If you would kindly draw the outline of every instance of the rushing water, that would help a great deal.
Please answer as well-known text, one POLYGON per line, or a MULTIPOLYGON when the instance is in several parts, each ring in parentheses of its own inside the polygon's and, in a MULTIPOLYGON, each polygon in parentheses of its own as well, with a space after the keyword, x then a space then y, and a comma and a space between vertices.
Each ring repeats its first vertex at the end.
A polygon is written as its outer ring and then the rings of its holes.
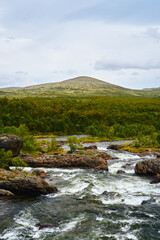
POLYGON ((125 152, 120 152, 106 149, 110 143, 97 143, 98 150, 107 152, 117 159, 108 160, 109 172, 92 170, 72 169, 45 169, 49 175, 49 182, 57 186, 59 190, 57 194, 52 194, 35 198, 28 198, 12 199, 5 201, 0 199, 0 239, 17 240, 29 240, 34 239, 53 240, 51 239, 60 240, 66 239, 69 240, 93 240, 97 239, 124 240, 156 240, 160 239, 160 184, 150 185, 151 178, 145 177, 139 177, 134 174, 134 167, 136 162, 142 159, 136 155, 125 152), (116 174, 117 169, 122 169, 126 171, 126 174, 116 174), (131 164, 124 169, 120 167, 128 163, 131 164), (41 229, 36 224, 41 224, 45 227, 41 229))

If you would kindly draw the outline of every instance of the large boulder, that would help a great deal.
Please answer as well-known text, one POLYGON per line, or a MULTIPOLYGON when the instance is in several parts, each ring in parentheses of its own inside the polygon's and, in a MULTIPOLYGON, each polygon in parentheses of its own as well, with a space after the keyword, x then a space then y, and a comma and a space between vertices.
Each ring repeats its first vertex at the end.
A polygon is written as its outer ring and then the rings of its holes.
POLYGON ((116 150, 120 150, 121 149, 121 145, 116 144, 112 144, 107 147, 109 149, 116 150))
POLYGON ((0 149, 2 149, 2 148, 6 150, 7 151, 11 150, 12 151, 13 157, 19 156, 17 155, 19 154, 21 147, 22 149, 23 143, 22 139, 15 135, 9 134, 1 134, 0 137, 0 149))
POLYGON ((13 193, 7 190, 1 189, 0 190, 0 197, 13 197, 15 195, 13 193))
POLYGON ((135 173, 141 175, 157 175, 157 173, 160 173, 160 159, 154 159, 150 160, 145 160, 137 163, 135 167, 135 173))
POLYGON ((59 168, 81 168, 88 169, 90 168, 100 170, 107 170, 108 172, 108 167, 106 159, 102 158, 103 157, 88 155, 86 154, 82 155, 78 154, 74 153, 76 154, 59 154, 55 156, 56 155, 45 155, 35 158, 27 156, 22 158, 22 160, 26 162, 28 165, 28 166, 36 168, 41 167, 54 168, 52 167, 59 168))
POLYGON ((39 177, 31 176, 28 176, 24 177, 18 177, 16 178, 3 181, 0 181, 0 189, 4 189, 10 191, 15 194, 24 195, 37 195, 53 193, 57 192, 57 188, 54 186, 50 185, 39 177))

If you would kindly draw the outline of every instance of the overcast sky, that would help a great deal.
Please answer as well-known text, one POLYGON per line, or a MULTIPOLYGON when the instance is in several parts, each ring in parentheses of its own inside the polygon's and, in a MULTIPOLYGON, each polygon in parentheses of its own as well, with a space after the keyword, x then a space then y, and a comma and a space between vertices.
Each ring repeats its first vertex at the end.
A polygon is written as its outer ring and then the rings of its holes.
POLYGON ((130 88, 139 89, 149 87, 160 87, 160 0, 0 0, 0 87, 19 86, 26 86, 36 84, 61 81, 79 76, 88 76, 97 78, 111 83, 130 88))

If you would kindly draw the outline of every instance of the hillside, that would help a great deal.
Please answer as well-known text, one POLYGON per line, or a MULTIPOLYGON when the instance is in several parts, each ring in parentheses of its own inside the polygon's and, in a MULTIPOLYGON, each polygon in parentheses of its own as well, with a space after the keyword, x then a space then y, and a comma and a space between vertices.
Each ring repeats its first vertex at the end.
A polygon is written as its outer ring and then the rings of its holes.
POLYGON ((152 89, 134 90, 125 88, 112 84, 93 78, 84 76, 83 77, 79 77, 67 80, 61 82, 41 84, 42 85, 35 85, 27 87, 19 88, 10 88, 0 89, 0 97, 4 97, 5 96, 10 98, 15 97, 43 97, 47 98, 54 97, 79 97, 98 96, 121 97, 160 97, 160 88, 152 89))

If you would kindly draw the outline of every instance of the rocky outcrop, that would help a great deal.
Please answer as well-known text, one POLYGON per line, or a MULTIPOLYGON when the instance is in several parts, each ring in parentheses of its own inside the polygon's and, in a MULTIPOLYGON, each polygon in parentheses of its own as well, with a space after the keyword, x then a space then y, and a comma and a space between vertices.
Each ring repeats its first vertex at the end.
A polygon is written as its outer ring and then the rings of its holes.
POLYGON ((117 174, 125 174, 125 171, 121 170, 117 170, 117 174))
POLYGON ((135 173, 141 175, 157 175, 155 174, 160 173, 160 159, 154 159, 150 160, 145 160, 137 163, 135 167, 135 173))
POLYGON ((87 154, 82 155, 74 153, 75 154, 59 154, 55 156, 56 155, 43 155, 39 157, 34 158, 30 156, 23 157, 22 160, 26 162, 28 165, 28 166, 36 168, 38 167, 42 167, 53 168, 53 167, 58 168, 85 168, 83 169, 89 168, 108 171, 108 167, 106 159, 103 158, 99 156, 94 156, 87 154))
POLYGON ((0 197, 11 197, 15 196, 12 192, 8 191, 9 190, 0 189, 0 197))
POLYGON ((154 151, 147 151, 136 154, 141 157, 146 156, 153 155, 157 157, 158 158, 160 158, 160 151, 158 150, 154 151))
POLYGON ((49 185, 47 182, 38 177, 31 176, 27 176, 25 177, 19 177, 5 181, 1 181, 0 184, 0 188, 3 189, 8 190, 15 194, 26 195, 37 195, 53 193, 57 192, 57 188, 54 186, 49 185))
POLYGON ((95 145, 92 145, 84 147, 85 150, 92 149, 97 149, 97 146, 95 145))
POLYGON ((39 177, 33 175, 29 173, 25 173, 21 171, 9 171, 2 169, 0 169, 0 189, 10 191, 14 194, 25 195, 36 195, 53 193, 57 192, 57 188, 55 186, 51 185, 50 185, 45 181, 39 177))
POLYGON ((46 178, 47 176, 46 172, 42 169, 36 169, 32 172, 34 173, 38 176, 40 176, 42 178, 46 178))
POLYGON ((15 157, 19 154, 21 147, 22 149, 23 143, 22 139, 15 135, 7 134, 1 134, 0 137, 0 149, 2 149, 2 148, 6 150, 7 151, 11 150, 13 155, 13 157, 15 157))
POLYGON ((106 148, 110 149, 115 150, 121 150, 119 149, 123 146, 116 144, 111 144, 113 145, 110 145, 106 148))

